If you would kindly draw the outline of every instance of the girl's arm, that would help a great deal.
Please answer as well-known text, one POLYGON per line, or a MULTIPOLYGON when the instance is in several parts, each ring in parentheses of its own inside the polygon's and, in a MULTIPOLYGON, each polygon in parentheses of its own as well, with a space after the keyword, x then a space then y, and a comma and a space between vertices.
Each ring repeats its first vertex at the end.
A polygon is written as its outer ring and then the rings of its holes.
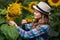
POLYGON ((22 37, 27 39, 28 38, 33 38, 37 36, 39 36, 47 32, 49 32, 50 28, 49 29, 49 25, 43 25, 38 28, 35 28, 29 31, 26 31, 21 28, 15 24, 15 22, 10 22, 10 25, 14 25, 14 23, 16 27, 18 31, 21 36, 22 37))
POLYGON ((17 29, 19 33, 21 36, 21 37, 26 38, 33 38, 37 36, 39 36, 49 31, 49 26, 45 25, 44 27, 44 25, 38 28, 35 28, 29 31, 26 31, 21 28, 17 26, 17 29))

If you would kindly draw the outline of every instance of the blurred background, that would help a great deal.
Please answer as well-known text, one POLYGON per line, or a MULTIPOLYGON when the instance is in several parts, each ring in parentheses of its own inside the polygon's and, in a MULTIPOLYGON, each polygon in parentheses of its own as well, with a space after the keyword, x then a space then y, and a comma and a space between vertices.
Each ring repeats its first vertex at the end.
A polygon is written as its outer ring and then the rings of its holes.
POLYGON ((60 40, 60 0, 0 0, 0 40, 21 40, 21 37, 20 37, 18 32, 17 31, 15 27, 10 27, 7 23, 8 20, 14 20, 20 27, 22 19, 26 19, 29 24, 31 22, 36 20, 34 18, 33 15, 34 10, 32 6, 35 5, 37 5, 40 1, 44 1, 44 2, 48 3, 48 4, 51 8, 51 15, 49 16, 51 23, 50 21, 51 25, 50 23, 51 27, 51 31, 49 40, 60 40))

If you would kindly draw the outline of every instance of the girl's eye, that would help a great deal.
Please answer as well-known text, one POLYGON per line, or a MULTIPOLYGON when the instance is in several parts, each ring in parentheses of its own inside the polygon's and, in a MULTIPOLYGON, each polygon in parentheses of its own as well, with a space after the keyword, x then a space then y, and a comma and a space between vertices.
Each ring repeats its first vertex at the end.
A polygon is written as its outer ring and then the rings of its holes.
POLYGON ((37 10, 36 13, 39 13, 37 10))
POLYGON ((33 12, 38 13, 40 12, 36 10, 33 12))

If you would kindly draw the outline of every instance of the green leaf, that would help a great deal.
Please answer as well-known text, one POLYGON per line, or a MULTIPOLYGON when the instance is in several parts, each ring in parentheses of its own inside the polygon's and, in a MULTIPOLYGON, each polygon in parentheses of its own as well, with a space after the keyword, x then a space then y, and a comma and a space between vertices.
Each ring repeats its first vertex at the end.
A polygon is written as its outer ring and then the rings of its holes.
POLYGON ((6 9, 3 9, 0 13, 0 14, 5 15, 6 13, 6 9))
POLYGON ((7 21, 2 17, 0 15, 0 24, 5 23, 7 21))
POLYGON ((0 40, 4 40, 4 38, 0 36, 0 40))
POLYGON ((19 35, 18 32, 15 27, 12 27, 7 24, 3 24, 1 27, 1 30, 4 34, 8 40, 16 40, 17 39, 19 35))
POLYGON ((0 40, 4 40, 5 38, 4 34, 1 32, 1 29, 0 32, 0 40))

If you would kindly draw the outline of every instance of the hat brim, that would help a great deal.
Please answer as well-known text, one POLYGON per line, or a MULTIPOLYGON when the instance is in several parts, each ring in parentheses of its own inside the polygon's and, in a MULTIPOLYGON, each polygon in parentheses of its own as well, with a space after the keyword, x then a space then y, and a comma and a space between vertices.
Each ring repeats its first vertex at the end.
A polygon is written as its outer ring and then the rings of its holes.
POLYGON ((41 11, 35 6, 33 6, 33 8, 39 11, 41 11))
MULTIPOLYGON (((41 12, 43 11, 39 10, 36 6, 33 6, 33 8, 41 12)), ((51 14, 49 11, 49 16, 51 14)))

